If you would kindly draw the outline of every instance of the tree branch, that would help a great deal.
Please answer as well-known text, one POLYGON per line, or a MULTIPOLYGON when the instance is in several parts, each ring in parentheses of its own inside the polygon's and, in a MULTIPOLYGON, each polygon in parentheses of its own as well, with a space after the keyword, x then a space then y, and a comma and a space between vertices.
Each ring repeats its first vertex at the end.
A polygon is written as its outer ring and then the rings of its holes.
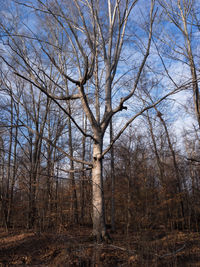
POLYGON ((61 148, 59 147, 55 144, 49 139, 43 136, 38 132, 34 130, 30 127, 27 125, 26 125, 22 122, 21 122, 23 126, 24 127, 28 129, 31 133, 35 134, 39 137, 47 142, 52 146, 62 153, 63 154, 68 158, 71 160, 75 161, 75 162, 84 164, 92 167, 93 166, 92 162, 89 162, 77 159, 71 156, 67 153, 61 148))
POLYGON ((60 103, 49 94, 46 90, 47 89, 45 89, 28 78, 16 72, 13 73, 18 76, 27 81, 39 89, 47 96, 54 101, 63 112, 69 116, 69 117, 78 129, 85 137, 89 137, 94 140, 95 140, 93 136, 90 135, 85 133, 82 129, 76 122, 72 116, 68 113, 66 109, 64 109, 60 103))
POLYGON ((108 147, 108 148, 105 149, 102 154, 102 156, 103 158, 105 154, 110 150, 114 143, 118 140, 121 135, 127 128, 137 117, 141 115, 146 111, 154 107, 160 103, 162 101, 168 97, 169 96, 177 93, 182 89, 177 89, 167 94, 157 101, 151 105, 148 106, 144 108, 134 116, 130 119, 127 122, 124 126, 119 132, 108 147))

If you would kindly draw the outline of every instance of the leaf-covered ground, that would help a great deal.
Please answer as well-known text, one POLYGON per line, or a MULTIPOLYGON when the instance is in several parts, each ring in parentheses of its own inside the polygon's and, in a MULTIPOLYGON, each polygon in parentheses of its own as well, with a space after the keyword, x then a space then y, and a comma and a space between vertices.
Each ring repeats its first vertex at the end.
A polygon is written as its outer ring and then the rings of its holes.
POLYGON ((94 242, 90 236, 91 229, 83 227, 71 227, 66 231, 55 233, 42 233, 40 234, 32 232, 14 231, 5 232, 2 228, 0 231, 0 266, 64 266, 116 266, 194 266, 200 266, 200 234, 196 232, 184 232, 178 231, 168 232, 151 230, 153 231, 132 232, 127 235, 119 231, 112 235, 113 241, 111 244, 98 244, 94 242))

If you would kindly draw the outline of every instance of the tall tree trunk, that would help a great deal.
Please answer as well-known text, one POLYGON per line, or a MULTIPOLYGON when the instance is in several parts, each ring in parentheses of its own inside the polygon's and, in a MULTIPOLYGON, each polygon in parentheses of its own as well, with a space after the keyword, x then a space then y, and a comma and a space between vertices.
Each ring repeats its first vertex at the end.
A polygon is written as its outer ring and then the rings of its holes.
POLYGON ((160 181, 163 186, 164 182, 164 168, 159 155, 156 142, 153 130, 153 126, 151 121, 150 118, 148 110, 147 112, 147 118, 149 126, 150 133, 151 137, 153 143, 154 151, 156 158, 157 164, 159 169, 160 177, 160 181))
MULTIPOLYGON (((114 148, 113 145, 110 151, 111 161, 111 223, 112 231, 115 231, 115 176, 114 159, 114 148)), ((112 120, 111 118, 110 125, 110 143, 112 143, 113 139, 113 127, 112 120)))
POLYGON ((13 103, 13 99, 11 94, 11 104, 10 109, 11 107, 10 113, 10 117, 11 121, 10 122, 11 126, 10 131, 10 140, 8 153, 8 157, 7 174, 7 184, 6 197, 5 206, 6 222, 7 227, 10 227, 10 220, 9 209, 10 195, 10 191, 11 173, 11 167, 12 153, 13 139, 12 141, 13 135, 13 103))
MULTIPOLYGON (((74 172, 70 172, 70 174, 69 174, 72 187, 72 200, 71 204, 72 210, 72 220, 74 223, 78 223, 78 202, 77 198, 76 185, 75 181, 74 172)), ((72 132, 72 130, 71 121, 69 117, 68 116, 68 120, 69 142, 69 152, 71 157, 73 157, 74 152, 73 149, 72 132)), ((74 170, 74 161, 70 159, 70 169, 73 170, 74 170)), ((71 110, 70 103, 68 103, 68 110, 69 114, 71 114, 71 110)))
MULTIPOLYGON (((86 177, 84 169, 85 167, 84 162, 82 165, 83 172, 82 170, 81 175, 81 184, 80 188, 81 192, 80 191, 81 199, 80 203, 81 207, 81 220, 84 224, 85 214, 85 206, 86 202, 85 198, 86 192, 85 193, 86 188, 86 184, 85 179, 86 177)), ((82 158, 83 162, 85 159, 85 155, 86 151, 85 148, 86 142, 86 138, 84 135, 82 138, 82 158)), ((83 115, 83 128, 87 133, 87 117, 83 115)))
MULTIPOLYGON (((12 169, 13 169, 11 181, 10 194, 10 196, 8 206, 8 215, 7 217, 8 225, 11 225, 11 219, 13 208, 14 192, 14 187, 16 179, 16 175, 17 167, 16 165, 17 161, 17 153, 18 131, 18 127, 16 127, 15 132, 14 150, 13 153, 14 158, 13 165, 12 169)), ((18 109, 18 113, 19 115, 19 111, 18 109)), ((17 123, 18 125, 18 120, 17 123)))
MULTIPOLYGON (((200 102, 199 87, 196 68, 193 54, 192 49, 191 43, 191 39, 188 29, 191 25, 190 24, 187 20, 188 18, 186 12, 185 13, 186 8, 187 0, 185 4, 183 0, 184 5, 184 9, 181 5, 179 0, 178 2, 178 6, 180 11, 181 18, 183 23, 183 29, 184 37, 186 41, 187 55, 189 60, 189 64, 190 68, 192 81, 193 93, 193 97, 195 112, 197 119, 199 127, 200 129, 200 102)), ((191 7, 191 11, 192 9, 194 7, 191 7)))
POLYGON ((40 141, 38 136, 36 136, 35 139, 33 147, 32 164, 31 172, 30 177, 30 201, 29 220, 29 228, 33 228, 35 224, 37 211, 36 202, 36 189, 37 177, 39 160, 40 156, 40 152, 39 149, 40 145, 39 143, 40 141))
POLYGON ((6 168, 5 166, 6 164, 5 159, 5 155, 4 142, 0 135, 0 164, 1 162, 0 169, 0 176, 1 180, 0 189, 0 195, 1 207, 1 211, 3 218, 3 220, 2 221, 7 230, 6 218, 5 207, 5 196, 6 192, 4 192, 6 188, 5 187, 6 181, 6 177, 5 172, 6 168))
POLYGON ((55 188, 55 204, 56 218, 56 229, 58 226, 59 219, 58 208, 58 199, 59 201, 58 196, 58 183, 59 169, 59 164, 58 162, 57 169, 56 177, 55 188))
POLYGON ((93 192, 92 190, 93 217, 93 235, 97 238, 97 242, 107 238, 106 235, 107 235, 106 231, 105 218, 104 199, 103 188, 102 164, 102 157, 101 159, 102 151, 102 140, 101 141, 100 139, 98 143, 94 143, 93 148, 93 159, 92 180, 92 186, 93 192))
MULTIPOLYGON (((50 225, 51 215, 51 201, 52 197, 51 188, 51 181, 53 166, 54 162, 51 161, 53 161, 52 156, 52 150, 50 144, 48 144, 47 147, 47 168, 46 185, 46 198, 43 200, 45 201, 44 206, 45 208, 44 213, 46 218, 46 214, 48 219, 47 224, 48 225, 50 225)), ((49 131, 48 135, 49 135, 48 137, 51 141, 50 127, 50 123, 48 121, 48 131, 49 131)), ((43 223, 45 226, 45 221, 43 223)))
POLYGON ((174 149, 172 144, 171 141, 167 126, 165 120, 163 119, 161 114, 156 107, 154 107, 158 114, 158 116, 165 130, 169 147, 170 150, 172 155, 173 161, 173 165, 175 173, 176 181, 176 187, 177 185, 176 191, 178 188, 178 193, 180 194, 181 202, 180 200, 181 210, 181 214, 183 219, 185 220, 185 214, 184 207, 183 196, 181 194, 182 191, 181 186, 181 179, 178 166, 174 149))

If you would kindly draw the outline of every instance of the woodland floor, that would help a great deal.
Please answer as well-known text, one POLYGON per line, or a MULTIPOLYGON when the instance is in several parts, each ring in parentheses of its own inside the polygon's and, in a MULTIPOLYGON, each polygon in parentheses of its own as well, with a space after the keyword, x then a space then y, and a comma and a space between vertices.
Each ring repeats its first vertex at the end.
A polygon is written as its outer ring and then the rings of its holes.
POLYGON ((155 230, 136 232, 131 232, 128 236, 119 231, 112 235, 113 240, 112 244, 97 244, 90 238, 91 229, 84 227, 70 227, 68 230, 57 233, 42 233, 40 234, 29 231, 12 231, 6 232, 0 228, 0 266, 62 266, 78 266, 82 267, 99 266, 111 266, 115 267, 120 266, 163 266, 200 266, 200 233, 195 232, 179 231, 168 232, 155 230))

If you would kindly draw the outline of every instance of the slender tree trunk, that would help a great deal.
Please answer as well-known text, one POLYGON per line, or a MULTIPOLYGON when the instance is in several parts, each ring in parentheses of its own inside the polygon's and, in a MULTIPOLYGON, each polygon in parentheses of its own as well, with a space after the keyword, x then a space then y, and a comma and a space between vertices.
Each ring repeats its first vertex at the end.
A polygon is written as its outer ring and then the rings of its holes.
MULTIPOLYGON (((159 112, 157 108, 155 106, 155 110, 158 112, 158 116, 160 120, 163 125, 167 137, 168 143, 172 156, 173 160, 173 164, 175 173, 177 190, 178 188, 178 193, 181 194, 182 190, 181 189, 181 179, 177 162, 175 152, 173 148, 167 126, 164 119, 162 117, 159 112)), ((181 199, 180 203, 181 207, 181 214, 185 221, 185 215, 184 206, 183 197, 180 195, 181 199)))
MULTIPOLYGON (((110 152, 111 156, 111 223, 112 231, 115 231, 115 177, 114 160, 114 148, 113 145, 110 152)), ((112 120, 111 118, 110 125, 110 143, 112 143, 113 139, 113 127, 112 120)))
POLYGON ((33 228, 35 225, 37 213, 36 197, 38 173, 39 163, 40 163, 41 149, 41 143, 42 141, 40 137, 36 135, 33 146, 32 158, 30 180, 30 196, 29 215, 29 228, 33 228))
POLYGON ((126 231, 127 239, 129 235, 129 231, 131 222, 131 214, 130 210, 131 198, 131 177, 129 174, 127 177, 127 216, 126 221, 127 219, 126 224, 126 231))
MULTIPOLYGON (((70 174, 69 175, 72 187, 72 200, 71 204, 72 216, 73 217, 72 220, 74 223, 78 223, 79 220, 78 215, 78 205, 77 194, 76 185, 75 181, 74 172, 70 172, 70 174)), ((67 121, 68 125, 68 134, 69 142, 68 140, 69 153, 72 158, 74 153, 73 147, 72 128, 71 120, 69 116, 67 121)), ((72 112, 71 105, 70 101, 67 101, 67 110, 70 116, 72 115, 72 112)), ((73 170, 74 170, 74 164, 73 160, 70 159, 70 169, 73 170)), ((67 95, 69 95, 69 91, 68 84, 66 81, 66 91, 67 95)))
POLYGON ((164 170, 163 165, 160 158, 158 151, 156 142, 153 130, 153 126, 149 116, 149 112, 147 110, 147 118, 149 126, 151 138, 153 143, 154 151, 156 158, 157 164, 159 169, 160 175, 160 179, 162 186, 164 182, 164 170))
POLYGON ((29 182, 29 188, 28 201, 29 199, 28 204, 29 202, 28 211, 28 223, 27 221, 28 228, 31 228, 31 217, 32 201, 32 180, 33 164, 33 160, 32 158, 33 154, 32 150, 33 152, 33 136, 30 132, 30 165, 29 182))
POLYGON ((55 203, 56 217, 56 227, 58 227, 59 216, 58 211, 58 181, 59 169, 59 165, 58 163, 57 170, 56 178, 55 189, 55 203))
POLYGON ((0 135, 0 164, 1 162, 0 171, 1 182, 0 191, 0 195, 1 207, 1 211, 3 218, 2 223, 4 224, 1 226, 5 225, 7 231, 6 217, 5 208, 5 196, 6 192, 4 192, 6 182, 6 178, 5 171, 6 170, 5 163, 5 152, 3 139, 2 139, 0 135))
POLYGON ((11 225, 11 219, 13 207, 14 193, 14 187, 16 179, 16 174, 17 168, 16 164, 17 158, 17 144, 18 132, 18 128, 15 129, 15 134, 14 149, 13 154, 14 158, 13 165, 12 169, 13 169, 11 181, 10 194, 10 196, 8 206, 8 215, 7 217, 8 225, 11 225))
MULTIPOLYGON (((52 157, 52 151, 49 143, 47 146, 47 168, 46 185, 46 199, 44 199, 45 203, 44 208, 45 206, 44 214, 47 215, 47 224, 48 226, 50 222, 51 206, 51 201, 52 197, 51 190, 51 179, 53 166, 52 157)), ((49 139, 51 138, 50 131, 50 129, 48 129, 49 131, 49 139)), ((48 128, 50 125, 49 123, 48 128)), ((44 224, 45 226, 45 221, 44 224)))
MULTIPOLYGON (((73 219, 72 219, 74 223, 78 223, 78 203, 77 198, 76 185, 75 181, 74 172, 70 172, 70 174, 69 174, 72 187, 72 200, 71 204, 73 216, 73 219)), ((73 149, 72 132, 72 128, 70 118, 68 118, 68 122, 69 140, 69 148, 70 156, 73 157, 73 149)), ((73 170, 74 170, 74 164, 73 160, 70 159, 70 169, 73 170)), ((68 103, 68 110, 69 114, 71 114, 71 110, 70 103, 68 103)))
MULTIPOLYGON (((200 101, 199 88, 197 76, 197 72, 194 60, 191 43, 190 36, 188 31, 188 27, 190 27, 190 25, 188 25, 187 16, 180 3, 181 2, 178 2, 178 6, 181 14, 181 18, 183 23, 184 28, 184 36, 186 41, 187 51, 189 62, 190 69, 191 73, 192 80, 193 94, 193 98, 195 110, 195 112, 197 119, 199 127, 200 129, 200 101)), ((184 4, 184 1, 183 2, 184 4)), ((185 9, 185 6, 184 7, 185 9)))
MULTIPOLYGON (((85 193, 86 187, 85 179, 86 177, 85 173, 86 172, 82 171, 81 176, 81 184, 80 188, 81 192, 80 191, 81 197, 81 204, 80 202, 81 208, 81 220, 84 224, 85 214, 85 206, 86 202, 85 199, 86 191, 85 193)), ((82 138, 82 159, 84 162, 85 158, 85 152, 86 154, 85 148, 86 142, 86 138, 84 135, 82 138)), ((83 115, 83 128, 85 131, 86 133, 87 129, 87 117, 84 116, 84 113, 83 115)), ((82 169, 84 170, 85 165, 83 163, 82 165, 82 169)))
MULTIPOLYGON (((12 141, 13 135, 13 127, 10 127, 10 140, 8 153, 8 157, 7 174, 7 185, 6 196, 5 207, 6 221, 7 227, 10 227, 10 217, 9 210, 10 196, 10 192, 11 174, 11 165, 12 153, 13 139, 12 141)), ((10 113, 11 111, 10 120, 11 118, 10 124, 13 126, 13 101, 12 94, 11 96, 11 107, 10 105, 11 110, 10 113)))

